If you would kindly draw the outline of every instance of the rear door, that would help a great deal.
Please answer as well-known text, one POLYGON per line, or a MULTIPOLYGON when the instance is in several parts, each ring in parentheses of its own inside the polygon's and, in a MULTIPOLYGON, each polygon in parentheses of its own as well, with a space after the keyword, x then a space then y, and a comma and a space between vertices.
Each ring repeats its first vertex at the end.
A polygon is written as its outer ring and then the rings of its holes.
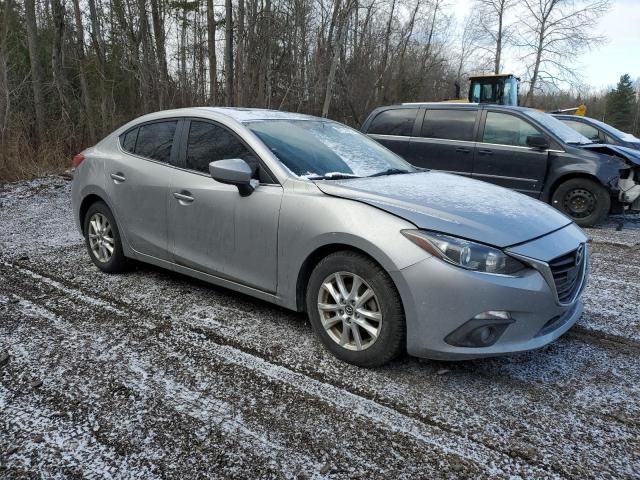
POLYGON ((374 139, 392 151, 403 157, 405 156, 406 150, 414 130, 414 126, 420 108, 414 107, 407 107, 405 108, 396 108, 384 110, 376 115, 372 120, 367 129, 367 134, 374 139))
POLYGON ((482 114, 482 125, 477 145, 473 173, 473 177, 482 180, 515 190, 537 198, 543 187, 547 169, 548 157, 548 151, 536 149, 527 146, 526 139, 528 135, 545 135, 542 131, 522 117, 503 111, 493 111, 489 109, 482 114))
POLYGON ((162 259, 168 259, 167 238, 167 195, 172 166, 178 154, 175 139, 181 119, 166 119, 136 126, 121 135, 119 140, 121 149, 120 155, 114 155, 105 165, 107 191, 122 231, 130 246, 139 253, 162 259))
POLYGON ((406 160, 416 166, 426 168, 466 175, 471 175, 473 168, 476 129, 479 109, 472 107, 451 108, 430 106, 425 112, 422 127, 419 131, 418 135, 412 138, 405 155, 406 160))

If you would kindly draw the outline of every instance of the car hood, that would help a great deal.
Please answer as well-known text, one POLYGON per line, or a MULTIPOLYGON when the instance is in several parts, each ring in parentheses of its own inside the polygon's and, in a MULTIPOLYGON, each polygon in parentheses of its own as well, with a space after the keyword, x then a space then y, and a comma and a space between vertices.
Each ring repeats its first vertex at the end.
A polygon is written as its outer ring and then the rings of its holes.
POLYGON ((429 171, 425 172, 343 180, 315 181, 321 191, 329 195, 363 202, 405 219, 420 228, 441 232, 503 248, 542 236, 570 224, 570 219, 544 203, 513 191, 483 182, 449 174, 429 171))
POLYGON ((619 156, 627 160, 635 166, 640 166, 640 151, 633 148, 609 144, 589 144, 582 146, 582 148, 600 153, 615 155, 619 156))

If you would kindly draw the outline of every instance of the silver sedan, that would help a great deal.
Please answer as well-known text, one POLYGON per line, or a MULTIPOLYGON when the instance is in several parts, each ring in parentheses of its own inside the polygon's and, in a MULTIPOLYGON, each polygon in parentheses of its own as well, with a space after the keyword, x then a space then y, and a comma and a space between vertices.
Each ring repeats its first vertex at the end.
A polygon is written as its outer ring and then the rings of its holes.
POLYGON ((326 119, 269 110, 203 107, 159 112, 133 120, 74 158, 73 211, 93 262, 106 273, 124 272, 132 259, 156 265, 299 311, 306 311, 319 340, 340 359, 364 367, 383 365, 405 350, 411 355, 440 359, 465 359, 535 349, 557 338, 574 324, 583 311, 580 296, 587 279, 588 255, 585 236, 577 226, 553 208, 517 193, 468 178, 416 169, 385 148, 349 127, 326 119))

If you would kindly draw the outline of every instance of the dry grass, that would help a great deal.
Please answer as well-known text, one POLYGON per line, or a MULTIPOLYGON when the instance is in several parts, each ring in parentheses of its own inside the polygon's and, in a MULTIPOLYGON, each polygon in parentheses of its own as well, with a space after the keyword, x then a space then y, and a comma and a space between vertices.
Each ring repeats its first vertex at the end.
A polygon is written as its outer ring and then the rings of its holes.
POLYGON ((0 146, 0 183, 10 182, 19 180, 28 179, 54 173, 60 173, 69 168, 74 154, 82 150, 68 133, 64 132, 62 128, 53 128, 48 130, 45 138, 38 146, 30 132, 31 128, 25 125, 21 127, 5 131, 4 140, 0 146))

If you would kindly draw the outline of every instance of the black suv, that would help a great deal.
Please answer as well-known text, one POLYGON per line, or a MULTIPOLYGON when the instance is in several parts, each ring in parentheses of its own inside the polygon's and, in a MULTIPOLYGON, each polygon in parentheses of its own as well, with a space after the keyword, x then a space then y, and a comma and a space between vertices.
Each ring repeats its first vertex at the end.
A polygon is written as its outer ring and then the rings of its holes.
POLYGON ((605 145, 596 144, 548 114, 530 108, 484 104, 452 103, 435 103, 403 104, 377 108, 369 115, 362 127, 362 131, 418 167, 440 170, 469 176, 515 190, 552 204, 582 226, 592 225, 603 219, 612 207, 619 208, 620 189, 618 184, 621 177, 640 182, 640 174, 635 161, 605 145))

